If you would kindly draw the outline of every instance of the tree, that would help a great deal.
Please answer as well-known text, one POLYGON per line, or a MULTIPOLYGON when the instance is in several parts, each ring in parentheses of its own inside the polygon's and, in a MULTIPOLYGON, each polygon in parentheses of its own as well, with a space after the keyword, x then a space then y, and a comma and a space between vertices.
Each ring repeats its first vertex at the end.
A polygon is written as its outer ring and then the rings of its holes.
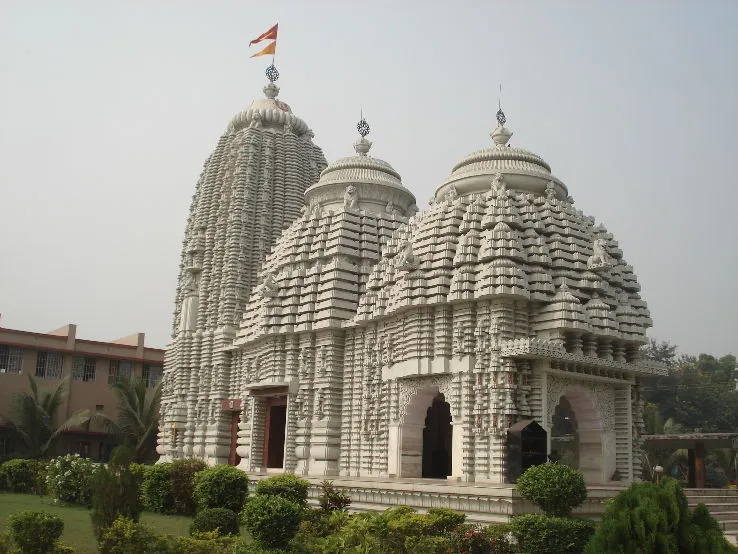
POLYGON ((44 457, 60 433, 56 423, 57 412, 64 400, 63 396, 67 380, 61 381, 53 391, 40 392, 35 378, 28 374, 30 392, 17 393, 13 399, 10 416, 1 416, 22 442, 25 457, 34 458, 44 457))
POLYGON ((115 436, 118 442, 130 449, 133 462, 145 462, 154 459, 159 422, 159 405, 161 397, 161 382, 149 389, 145 380, 137 377, 129 380, 121 380, 112 385, 118 400, 117 418, 112 418, 102 413, 90 410, 81 411, 64 424, 64 430, 74 427, 96 424, 101 425, 115 436))

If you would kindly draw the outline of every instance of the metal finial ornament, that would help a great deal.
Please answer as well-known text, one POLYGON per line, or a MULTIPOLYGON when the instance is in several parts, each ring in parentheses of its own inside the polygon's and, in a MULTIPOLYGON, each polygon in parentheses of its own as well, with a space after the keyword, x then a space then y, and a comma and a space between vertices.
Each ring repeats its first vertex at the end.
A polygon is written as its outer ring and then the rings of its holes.
POLYGON ((278 80, 279 76, 279 73, 277 69, 273 63, 268 67, 266 68, 265 73, 270 82, 274 83, 274 82, 278 80))
POLYGON ((504 112, 500 109, 497 110, 496 117, 497 121, 500 126, 504 126, 506 122, 506 118, 504 112))
POLYGON ((369 125, 363 117, 362 117, 358 123, 357 126, 357 130, 359 134, 363 137, 364 137, 369 134, 370 130, 370 126, 369 125))

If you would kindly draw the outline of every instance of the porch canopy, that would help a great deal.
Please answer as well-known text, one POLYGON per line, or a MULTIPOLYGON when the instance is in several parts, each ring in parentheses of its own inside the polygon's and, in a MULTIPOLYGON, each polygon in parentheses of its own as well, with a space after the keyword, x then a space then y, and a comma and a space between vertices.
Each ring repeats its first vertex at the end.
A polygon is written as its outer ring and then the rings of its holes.
POLYGON ((689 488, 705 488, 705 459, 708 448, 719 449, 729 448, 738 451, 738 433, 690 433, 688 434, 658 435, 642 435, 645 444, 653 448, 675 449, 687 449, 689 466, 688 484, 689 488))

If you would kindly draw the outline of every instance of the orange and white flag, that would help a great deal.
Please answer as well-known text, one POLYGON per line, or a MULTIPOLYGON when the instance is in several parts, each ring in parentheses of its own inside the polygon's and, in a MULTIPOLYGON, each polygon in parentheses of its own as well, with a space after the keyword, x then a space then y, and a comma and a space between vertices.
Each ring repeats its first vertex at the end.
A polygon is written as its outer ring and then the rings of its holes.
POLYGON ((274 55, 276 51, 276 43, 278 31, 278 23, 260 35, 249 43, 249 46, 261 42, 265 40, 272 40, 274 41, 259 52, 250 57, 254 57, 271 54, 274 55))

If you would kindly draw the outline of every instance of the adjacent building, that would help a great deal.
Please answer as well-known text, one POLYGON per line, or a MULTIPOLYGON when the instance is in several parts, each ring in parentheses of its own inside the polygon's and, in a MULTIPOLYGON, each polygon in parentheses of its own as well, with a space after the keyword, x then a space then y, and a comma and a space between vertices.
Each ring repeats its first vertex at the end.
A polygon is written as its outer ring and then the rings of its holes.
MULTIPOLYGON (((29 392, 29 375, 35 378, 41 392, 58 387, 61 380, 67 380, 64 392, 64 401, 56 416, 57 423, 64 421, 78 410, 93 409, 115 418, 117 411, 117 402, 112 386, 117 380, 134 376, 143 378, 153 388, 162 378, 164 350, 145 346, 145 333, 138 333, 108 342, 95 341, 77 338, 77 325, 69 324, 48 333, 24 331, 0 327, 0 414, 11 415, 13 398, 17 393, 29 392)), ((114 444, 109 435, 100 430, 85 431, 80 429, 65 433, 55 444, 55 454, 75 453, 98 460, 106 460, 114 444)), ((12 455, 15 448, 13 436, 8 427, 0 420, 0 458, 12 455)))

